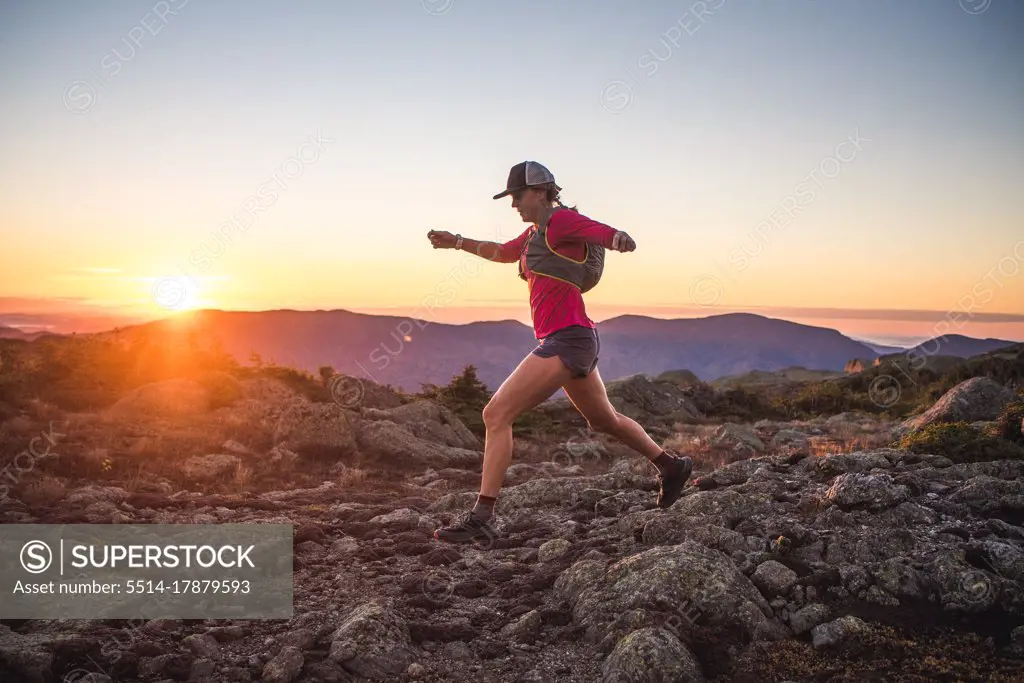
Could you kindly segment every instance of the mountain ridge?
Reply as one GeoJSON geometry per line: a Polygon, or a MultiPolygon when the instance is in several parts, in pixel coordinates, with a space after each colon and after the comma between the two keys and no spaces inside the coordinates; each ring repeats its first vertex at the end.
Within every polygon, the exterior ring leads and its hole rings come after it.
{"type": "MultiPolygon", "coordinates": [[[[462,324],[441,323],[405,316],[366,314],[342,309],[307,311],[284,309],[251,312],[204,309],[193,312],[124,328],[106,334],[134,334],[154,329],[170,335],[188,333],[219,340],[228,354],[245,363],[254,351],[264,360],[316,372],[319,367],[329,365],[337,371],[406,389],[416,389],[420,384],[445,384],[468,364],[476,365],[481,380],[494,390],[538,343],[531,327],[515,320],[481,321],[462,324]]],[[[596,324],[601,343],[599,363],[602,379],[608,381],[639,373],[656,375],[668,370],[689,369],[703,380],[755,370],[769,371],[793,366],[840,371],[850,357],[876,356],[870,348],[830,328],[819,327],[748,313],[728,313],[700,318],[664,319],[626,313],[596,324]]]]}

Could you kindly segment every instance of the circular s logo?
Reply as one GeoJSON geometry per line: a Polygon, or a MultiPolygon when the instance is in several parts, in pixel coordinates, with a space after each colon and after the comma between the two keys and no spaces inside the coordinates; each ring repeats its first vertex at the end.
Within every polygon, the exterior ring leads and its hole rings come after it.
{"type": "Polygon", "coordinates": [[[34,574],[38,574],[46,571],[52,563],[53,555],[51,550],[45,542],[34,540],[28,542],[21,548],[20,559],[23,568],[28,572],[34,574]]]}

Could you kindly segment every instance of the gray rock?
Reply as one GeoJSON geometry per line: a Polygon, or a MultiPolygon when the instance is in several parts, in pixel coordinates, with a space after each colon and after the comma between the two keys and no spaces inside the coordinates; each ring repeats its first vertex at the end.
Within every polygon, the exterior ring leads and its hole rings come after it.
{"type": "Polygon", "coordinates": [[[798,579],[798,575],[793,570],[774,560],[769,560],[759,565],[751,577],[754,584],[768,597],[781,596],[786,595],[798,579]]]}
{"type": "Polygon", "coordinates": [[[397,424],[388,420],[362,421],[357,428],[356,435],[358,447],[360,451],[377,456],[386,461],[406,466],[469,467],[477,465],[482,459],[482,454],[478,451],[444,445],[418,437],[409,430],[407,426],[397,424]]]}
{"type": "Polygon", "coordinates": [[[512,623],[508,624],[502,628],[499,634],[503,638],[521,643],[533,643],[539,634],[542,624],[542,619],[540,613],[536,610],[531,610],[512,623]]]}
{"type": "Polygon", "coordinates": [[[550,562],[558,559],[567,553],[571,547],[570,542],[564,539],[558,538],[543,543],[538,549],[538,561],[543,562],[550,562]]]}
{"type": "Polygon", "coordinates": [[[183,644],[199,657],[212,657],[219,649],[219,644],[213,636],[206,634],[197,634],[188,636],[183,639],[183,644]]]}
{"type": "Polygon", "coordinates": [[[795,453],[805,453],[809,452],[809,444],[808,437],[805,433],[791,429],[782,429],[775,434],[771,441],[771,446],[777,450],[783,450],[795,453]]]}
{"type": "Polygon", "coordinates": [[[607,382],[606,389],[610,402],[620,412],[635,419],[649,417],[661,418],[666,421],[691,422],[699,416],[700,412],[694,403],[675,382],[655,380],[644,374],[637,374],[632,376],[607,382]]]}
{"type": "Polygon", "coordinates": [[[414,529],[418,526],[421,516],[418,511],[407,508],[401,508],[385,514],[375,516],[369,520],[369,524],[391,527],[391,528],[400,527],[404,529],[414,529]]]}
{"type": "Polygon", "coordinates": [[[144,677],[149,677],[164,674],[166,670],[175,664],[179,656],[172,654],[163,654],[152,657],[143,657],[139,659],[138,670],[140,675],[144,677]]]}
{"type": "Polygon", "coordinates": [[[938,522],[939,515],[931,509],[909,501],[905,501],[893,508],[884,510],[876,515],[877,525],[893,528],[900,528],[932,525],[938,522]]]}
{"type": "Polygon", "coordinates": [[[829,616],[829,609],[826,605],[819,603],[813,603],[802,608],[791,615],[789,622],[790,627],[796,635],[800,635],[825,622],[829,616]]]}
{"type": "Polygon", "coordinates": [[[732,489],[699,491],[682,498],[674,504],[667,514],[660,516],[673,523],[684,517],[703,515],[723,526],[731,525],[755,515],[774,512],[773,501],[770,496],[745,494],[732,489]]]}
{"type": "Polygon", "coordinates": [[[236,456],[227,454],[193,455],[184,461],[182,467],[185,477],[191,480],[213,480],[233,477],[242,461],[236,456]]]}
{"type": "Polygon", "coordinates": [[[563,601],[573,600],[589,586],[600,580],[606,569],[606,562],[590,559],[584,559],[575,563],[563,571],[556,580],[554,586],[554,593],[558,600],[563,601]]]}
{"type": "Polygon", "coordinates": [[[460,641],[454,641],[445,644],[442,649],[442,654],[447,657],[458,660],[468,660],[474,657],[473,652],[469,646],[464,642],[460,641]]]}
{"type": "Polygon", "coordinates": [[[315,635],[309,628],[296,628],[281,635],[278,642],[283,646],[291,646],[303,650],[309,650],[314,646],[316,639],[315,635]]]}
{"type": "Polygon", "coordinates": [[[157,634],[170,634],[178,631],[181,627],[180,622],[170,619],[153,619],[142,625],[141,629],[147,632],[157,634]]]}
{"type": "Polygon", "coordinates": [[[910,431],[915,431],[933,423],[962,421],[969,422],[995,420],[1006,406],[1015,398],[1012,392],[988,377],[973,377],[958,384],[949,390],[930,408],[921,414],[904,421],[903,428],[910,431]]]}
{"type": "Polygon", "coordinates": [[[530,463],[513,463],[506,471],[504,481],[504,485],[516,485],[529,480],[538,475],[539,469],[530,463]]]}
{"type": "Polygon", "coordinates": [[[987,540],[973,547],[979,548],[988,560],[992,568],[1002,576],[1012,581],[1018,582],[1024,585],[1024,554],[1019,547],[1006,542],[987,540]]]}
{"type": "MultiPolygon", "coordinates": [[[[608,517],[617,517],[629,509],[638,502],[636,494],[632,492],[622,492],[612,496],[606,497],[598,501],[593,508],[596,514],[608,517]]],[[[645,491],[643,496],[647,496],[645,491]]]]}
{"type": "Polygon", "coordinates": [[[601,683],[704,683],[706,679],[694,655],[672,633],[660,628],[648,627],[636,630],[621,639],[603,664],[601,683]]]}
{"type": "Polygon", "coordinates": [[[276,445],[268,454],[268,462],[277,469],[286,471],[292,467],[299,460],[299,455],[293,451],[276,445]]]}
{"type": "Polygon", "coordinates": [[[869,578],[868,571],[861,566],[846,564],[839,567],[840,580],[843,586],[851,592],[855,593],[867,587],[869,578]]]}
{"type": "Polygon", "coordinates": [[[142,385],[129,392],[108,409],[109,416],[116,418],[132,418],[157,417],[165,419],[171,416],[182,416],[197,415],[209,411],[209,396],[207,390],[197,381],[185,379],[172,379],[142,385]]]}
{"type": "Polygon", "coordinates": [[[462,421],[448,408],[430,400],[423,399],[383,410],[368,408],[362,411],[361,416],[364,420],[387,420],[402,426],[415,437],[441,445],[471,450],[481,447],[480,439],[468,429],[462,421]]]}
{"type": "Polygon", "coordinates": [[[262,675],[262,680],[268,683],[290,683],[298,677],[304,663],[304,657],[301,650],[297,647],[291,646],[285,646],[278,654],[265,665],[262,675]]]}
{"type": "Polygon", "coordinates": [[[348,671],[373,680],[390,680],[404,671],[413,660],[410,635],[407,624],[385,604],[374,601],[362,605],[354,609],[332,635],[329,659],[341,665],[348,671]]]}
{"type": "MultiPolygon", "coordinates": [[[[620,560],[589,582],[576,581],[556,582],[556,592],[570,602],[576,622],[585,627],[589,642],[616,642],[628,632],[645,625],[652,595],[658,595],[660,601],[675,606],[679,612],[697,610],[710,622],[737,629],[753,640],[776,640],[785,638],[788,632],[774,617],[765,599],[747,577],[738,571],[728,556],[691,541],[679,545],[657,547],[620,560]]],[[[581,568],[576,573],[577,578],[590,573],[581,568]]]]}
{"type": "Polygon", "coordinates": [[[70,491],[64,500],[64,504],[73,505],[89,506],[94,503],[103,502],[114,504],[120,504],[127,500],[129,496],[128,492],[119,487],[105,486],[95,486],[91,485],[70,491]]]}
{"type": "Polygon", "coordinates": [[[230,453],[241,455],[254,455],[253,451],[247,447],[234,440],[230,439],[221,444],[221,448],[230,453]]]}
{"type": "Polygon", "coordinates": [[[228,626],[223,626],[211,627],[204,632],[213,637],[219,642],[228,642],[238,640],[248,636],[250,632],[247,628],[237,625],[232,625],[228,626]]]}
{"type": "Polygon", "coordinates": [[[719,486],[732,486],[746,482],[758,471],[771,466],[770,462],[765,458],[757,457],[746,459],[738,460],[717,469],[703,478],[719,486]]]}
{"type": "Polygon", "coordinates": [[[877,585],[872,585],[867,589],[862,597],[865,601],[881,605],[887,607],[897,607],[901,604],[899,600],[877,585]]]}
{"type": "Polygon", "coordinates": [[[356,452],[356,441],[353,427],[344,410],[335,403],[313,403],[303,399],[294,401],[278,418],[273,436],[276,445],[301,455],[306,452],[316,452],[320,454],[326,451],[334,451],[339,457],[356,452]]]}
{"type": "Polygon", "coordinates": [[[1024,481],[1009,481],[986,475],[977,475],[965,482],[962,486],[945,497],[947,502],[964,504],[981,516],[988,516],[994,512],[1003,511],[1015,511],[1024,510],[1024,481]]]}
{"type": "Polygon", "coordinates": [[[926,592],[927,579],[918,570],[908,564],[904,559],[892,558],[882,563],[880,567],[873,572],[874,580],[878,587],[892,595],[915,600],[924,599],[926,592]]]}
{"type": "Polygon", "coordinates": [[[734,423],[728,422],[718,427],[710,438],[710,445],[717,448],[721,448],[736,452],[745,452],[751,455],[763,452],[766,447],[758,436],[748,427],[734,423]]]}
{"type": "Polygon", "coordinates": [[[799,466],[804,470],[820,479],[831,478],[841,474],[869,472],[874,469],[891,469],[892,465],[888,457],[888,450],[861,451],[846,453],[831,454],[802,460],[799,466]]]}
{"type": "Polygon", "coordinates": [[[680,529],[680,533],[672,541],[679,542],[688,538],[705,546],[729,554],[738,551],[744,551],[748,549],[749,545],[748,541],[742,534],[727,528],[711,524],[696,524],[688,529],[680,529]]]}
{"type": "Polygon", "coordinates": [[[216,665],[214,661],[208,658],[201,658],[193,661],[189,672],[189,681],[199,681],[213,675],[216,669],[216,665]]]}
{"type": "Polygon", "coordinates": [[[896,484],[891,476],[884,474],[844,474],[836,477],[831,487],[824,497],[825,502],[838,505],[843,508],[849,508],[857,506],[866,506],[873,509],[891,507],[909,498],[909,492],[906,486],[896,484]]]}
{"type": "Polygon", "coordinates": [[[841,643],[852,635],[867,630],[868,626],[865,622],[856,617],[848,615],[827,623],[820,624],[811,630],[813,646],[818,649],[835,645],[841,643]]]}

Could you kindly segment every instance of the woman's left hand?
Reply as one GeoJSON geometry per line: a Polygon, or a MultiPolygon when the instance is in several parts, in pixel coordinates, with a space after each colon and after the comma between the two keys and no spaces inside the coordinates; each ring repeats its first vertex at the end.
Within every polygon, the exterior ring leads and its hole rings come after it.
{"type": "Polygon", "coordinates": [[[621,252],[630,252],[636,249],[636,243],[627,233],[620,231],[615,235],[612,249],[621,252]]]}

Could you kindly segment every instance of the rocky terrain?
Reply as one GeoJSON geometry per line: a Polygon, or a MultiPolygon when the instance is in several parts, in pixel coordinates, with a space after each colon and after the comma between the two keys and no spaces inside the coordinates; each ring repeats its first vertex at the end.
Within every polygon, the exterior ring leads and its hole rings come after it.
{"type": "Polygon", "coordinates": [[[2,440],[27,445],[49,422],[51,449],[8,470],[16,481],[0,492],[0,523],[284,523],[294,525],[294,618],[287,620],[0,620],[0,680],[22,683],[98,683],[107,681],[288,682],[396,681],[629,682],[1021,681],[1024,676],[1024,463],[1009,446],[992,457],[961,458],[899,445],[897,439],[951,421],[989,430],[1015,394],[992,380],[978,377],[956,386],[928,412],[903,423],[852,412],[792,421],[711,421],[679,384],[640,376],[608,386],[618,410],[638,417],[666,447],[692,454],[699,464],[684,496],[668,511],[655,508],[657,481],[651,466],[606,436],[590,433],[564,400],[548,402],[541,411],[554,426],[534,440],[520,439],[497,508],[498,540],[456,547],[436,543],[431,532],[470,506],[478,486],[482,441],[451,410],[430,400],[410,400],[381,387],[340,377],[332,387],[333,403],[315,402],[270,379],[246,380],[233,401],[213,400],[209,388],[184,380],[145,385],[102,412],[46,414],[4,422],[2,440]]]}

